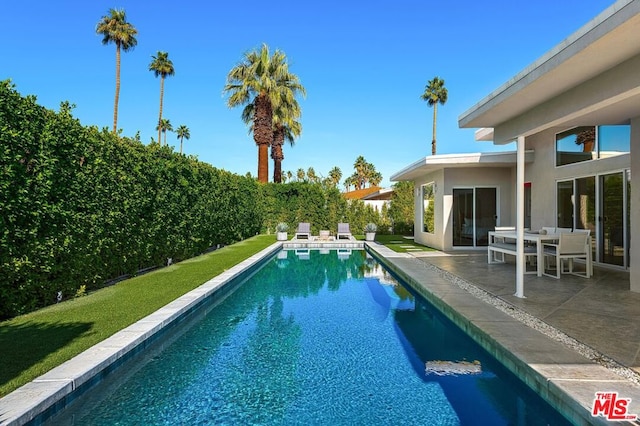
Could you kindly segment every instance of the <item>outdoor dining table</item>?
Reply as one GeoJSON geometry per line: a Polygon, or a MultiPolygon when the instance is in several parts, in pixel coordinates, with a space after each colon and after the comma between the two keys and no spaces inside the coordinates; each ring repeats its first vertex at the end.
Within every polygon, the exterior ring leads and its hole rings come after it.
{"type": "MultiPolygon", "coordinates": [[[[524,242],[534,243],[536,247],[537,276],[541,277],[544,271],[543,248],[543,243],[548,242],[555,242],[559,240],[559,234],[541,234],[536,232],[524,231],[523,238],[524,242]]],[[[490,245],[495,242],[496,237],[503,240],[512,240],[517,241],[517,231],[491,231],[488,233],[489,239],[489,243],[490,245]]]]}

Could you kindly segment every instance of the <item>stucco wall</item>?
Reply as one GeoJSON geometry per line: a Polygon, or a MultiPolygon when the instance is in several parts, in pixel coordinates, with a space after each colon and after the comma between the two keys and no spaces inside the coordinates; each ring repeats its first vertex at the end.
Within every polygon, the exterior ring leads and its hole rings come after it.
{"type": "MultiPolygon", "coordinates": [[[[640,292],[640,267],[633,267],[633,265],[640,265],[640,232],[636,232],[640,224],[640,209],[637,207],[640,199],[640,184],[636,183],[632,181],[631,188],[631,207],[630,220],[631,224],[630,251],[630,290],[636,292],[640,292]]],[[[640,170],[640,116],[631,120],[631,156],[630,160],[632,172],[632,179],[634,174],[637,177],[640,170]]]]}
{"type": "Polygon", "coordinates": [[[556,191],[558,181],[579,177],[591,176],[624,170],[630,166],[630,156],[627,154],[609,158],[566,165],[559,167],[555,167],[555,135],[567,128],[553,128],[526,138],[526,148],[535,150],[535,161],[527,165],[525,169],[525,182],[532,182],[531,191],[531,229],[539,229],[543,226],[557,226],[556,191]]]}
{"type": "Polygon", "coordinates": [[[514,168],[492,168],[482,167],[460,168],[451,168],[437,171],[424,176],[414,181],[415,219],[414,237],[416,242],[441,250],[452,250],[453,232],[452,214],[453,202],[453,189],[461,188],[496,187],[498,204],[498,225],[515,225],[515,220],[512,212],[513,196],[513,185],[514,168]],[[434,222],[434,234],[422,232],[422,198],[421,185],[434,181],[437,186],[435,197],[434,222]]]}

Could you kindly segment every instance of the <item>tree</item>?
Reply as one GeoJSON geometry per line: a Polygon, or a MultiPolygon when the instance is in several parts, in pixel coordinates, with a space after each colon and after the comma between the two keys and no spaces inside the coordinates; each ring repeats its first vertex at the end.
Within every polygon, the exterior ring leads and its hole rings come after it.
{"type": "Polygon", "coordinates": [[[313,183],[316,182],[317,182],[318,178],[318,176],[317,176],[314,168],[313,167],[309,167],[307,171],[307,177],[309,181],[313,183]]]}
{"type": "Polygon", "coordinates": [[[302,126],[298,119],[300,115],[300,109],[297,101],[294,100],[290,103],[285,100],[274,110],[273,119],[273,139],[271,147],[271,157],[274,162],[274,168],[273,181],[280,184],[282,180],[281,165],[284,156],[282,148],[286,140],[293,147],[296,138],[300,136],[302,131],[302,126]]]}
{"type": "Polygon", "coordinates": [[[180,152],[182,155],[183,149],[183,139],[185,139],[189,140],[190,138],[190,132],[188,127],[184,125],[180,125],[176,130],[177,138],[180,139],[180,152]]]}
{"type": "Polygon", "coordinates": [[[300,168],[299,168],[296,173],[297,180],[299,181],[303,181],[305,178],[305,173],[304,169],[300,168]]]}
{"type": "MultiPolygon", "coordinates": [[[[165,119],[163,118],[160,122],[156,129],[157,130],[163,134],[164,134],[164,142],[165,146],[167,144],[166,137],[166,132],[169,131],[173,131],[173,128],[171,124],[169,119],[165,119]]],[[[161,139],[159,139],[160,144],[162,145],[161,139]]]]}
{"type": "Polygon", "coordinates": [[[342,172],[340,168],[336,166],[329,171],[329,181],[333,186],[337,187],[342,177],[342,172]]]}
{"type": "Polygon", "coordinates": [[[444,85],[444,80],[434,76],[434,79],[429,81],[425,88],[425,92],[421,95],[421,99],[427,101],[428,105],[433,107],[433,126],[432,149],[432,155],[436,155],[436,130],[437,108],[437,103],[443,105],[447,102],[448,96],[448,92],[444,85]]]}
{"type": "Polygon", "coordinates": [[[353,182],[353,176],[346,177],[343,183],[345,187],[346,192],[349,192],[350,188],[354,183],[353,182]]]}
{"type": "MultiPolygon", "coordinates": [[[[168,52],[158,51],[156,56],[152,56],[152,61],[149,66],[149,70],[154,72],[155,77],[161,76],[160,85],[160,102],[158,123],[161,123],[162,119],[164,86],[164,81],[166,77],[176,75],[172,61],[168,59],[168,52]]],[[[158,139],[160,139],[160,129],[158,129],[158,139]]]]}
{"type": "Polygon", "coordinates": [[[263,44],[260,51],[252,51],[244,54],[244,60],[230,71],[227,76],[227,82],[223,91],[229,94],[227,104],[230,108],[242,105],[253,104],[253,132],[254,140],[258,148],[258,180],[263,183],[268,181],[268,149],[273,141],[273,112],[283,100],[292,101],[299,92],[304,96],[306,93],[297,76],[289,72],[288,65],[285,54],[278,49],[271,55],[267,45],[263,44]]]}
{"type": "Polygon", "coordinates": [[[120,88],[120,77],[121,51],[126,52],[134,48],[138,44],[136,39],[137,31],[134,26],[126,21],[126,14],[124,9],[112,9],[109,10],[109,14],[101,18],[96,27],[96,33],[103,35],[102,44],[106,45],[113,42],[116,46],[116,85],[114,106],[113,127],[113,134],[117,133],[118,108],[120,88]]]}
{"type": "Polygon", "coordinates": [[[414,227],[414,220],[415,202],[413,194],[414,190],[414,183],[410,181],[401,181],[393,184],[393,192],[388,212],[393,228],[393,233],[405,235],[413,235],[414,227]]]}
{"type": "MultiPolygon", "coordinates": [[[[282,183],[282,177],[281,164],[284,157],[282,148],[286,139],[293,147],[296,138],[300,136],[302,129],[301,123],[297,120],[301,114],[298,102],[294,99],[290,101],[282,99],[279,104],[272,112],[273,134],[273,140],[271,144],[271,157],[274,162],[273,182],[278,183],[282,183]]],[[[253,122],[255,111],[255,105],[251,103],[244,108],[242,115],[242,119],[249,127],[249,133],[253,132],[253,122]]]]}

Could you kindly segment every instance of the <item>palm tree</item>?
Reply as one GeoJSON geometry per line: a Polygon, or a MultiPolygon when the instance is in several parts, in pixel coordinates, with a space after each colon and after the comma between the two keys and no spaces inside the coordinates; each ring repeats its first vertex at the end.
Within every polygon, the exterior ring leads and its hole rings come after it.
{"type": "Polygon", "coordinates": [[[188,127],[184,125],[180,125],[176,130],[177,138],[180,139],[180,152],[182,155],[183,149],[183,139],[185,139],[189,140],[190,138],[190,132],[188,127]]]}
{"type": "Polygon", "coordinates": [[[332,185],[337,187],[342,177],[342,172],[340,168],[336,166],[329,171],[329,180],[332,185]]]}
{"type": "MultiPolygon", "coordinates": [[[[163,102],[164,86],[164,81],[166,77],[176,75],[172,61],[168,59],[168,52],[158,51],[156,56],[152,56],[152,61],[149,66],[149,71],[154,71],[155,77],[161,76],[160,85],[160,103],[158,124],[162,121],[163,102]]],[[[157,137],[160,139],[160,129],[157,137]]]]}
{"type": "Polygon", "coordinates": [[[367,170],[370,164],[365,160],[363,156],[358,156],[354,163],[354,167],[355,171],[352,177],[352,183],[355,187],[356,190],[363,189],[367,181],[367,170]]]}
{"type": "Polygon", "coordinates": [[[427,101],[429,106],[433,106],[433,127],[432,150],[432,155],[436,155],[436,129],[437,107],[437,103],[443,105],[447,102],[448,92],[444,85],[444,80],[434,76],[434,79],[429,81],[425,88],[425,92],[421,95],[421,99],[427,101]]]}
{"type": "MultiPolygon", "coordinates": [[[[283,147],[285,140],[289,142],[292,147],[295,142],[295,138],[299,137],[302,131],[302,125],[297,119],[301,114],[300,108],[298,102],[294,99],[290,102],[283,98],[272,112],[273,134],[273,140],[271,144],[271,157],[274,162],[273,182],[278,183],[282,183],[281,163],[284,158],[283,147]]],[[[253,132],[254,128],[253,124],[255,111],[255,107],[254,103],[249,103],[243,110],[242,115],[242,119],[249,127],[249,133],[253,132]]]]}
{"type": "Polygon", "coordinates": [[[120,86],[120,78],[121,50],[127,52],[137,45],[137,38],[136,40],[137,31],[134,26],[126,21],[126,15],[124,9],[112,9],[109,10],[109,14],[101,18],[96,27],[96,33],[103,35],[102,44],[114,43],[116,46],[116,86],[114,106],[113,129],[113,133],[117,132],[118,109],[120,86]]]}
{"type": "Polygon", "coordinates": [[[299,181],[303,181],[305,178],[305,172],[303,168],[299,168],[296,173],[297,180],[299,181]]]}
{"type": "MultiPolygon", "coordinates": [[[[171,124],[169,119],[164,119],[163,117],[160,122],[156,129],[157,130],[163,134],[164,134],[164,142],[165,146],[167,144],[166,137],[166,132],[169,131],[173,131],[173,128],[171,124]]],[[[162,147],[162,142],[159,138],[159,141],[162,147]]]]}
{"type": "Polygon", "coordinates": [[[274,110],[273,119],[273,139],[271,147],[271,156],[274,162],[274,168],[273,181],[280,184],[282,180],[281,163],[284,158],[283,147],[285,140],[293,147],[295,139],[301,135],[302,129],[302,125],[297,119],[300,115],[300,109],[297,101],[294,99],[292,103],[284,101],[274,110]]]}
{"type": "Polygon", "coordinates": [[[307,171],[307,177],[309,181],[310,182],[314,183],[316,182],[318,178],[313,167],[309,167],[307,171]]]}
{"type": "Polygon", "coordinates": [[[228,74],[224,92],[229,92],[228,107],[252,104],[255,109],[253,115],[253,130],[254,140],[258,148],[258,182],[268,182],[268,149],[273,140],[273,112],[284,99],[291,103],[298,93],[305,95],[305,90],[297,76],[289,72],[285,54],[277,49],[271,56],[267,45],[263,44],[260,51],[252,51],[245,54],[243,62],[232,68],[228,74]]]}

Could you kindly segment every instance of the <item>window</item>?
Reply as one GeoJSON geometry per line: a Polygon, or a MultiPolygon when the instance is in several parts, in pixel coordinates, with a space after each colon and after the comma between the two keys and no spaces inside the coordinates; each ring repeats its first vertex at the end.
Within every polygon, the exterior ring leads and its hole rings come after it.
{"type": "Polygon", "coordinates": [[[434,233],[434,204],[435,184],[432,182],[421,186],[422,187],[423,209],[422,213],[423,219],[423,231],[429,233],[434,233]]]}
{"type": "Polygon", "coordinates": [[[611,125],[609,126],[581,126],[556,134],[556,166],[561,166],[563,165],[609,157],[630,152],[630,125],[611,125]]]}

